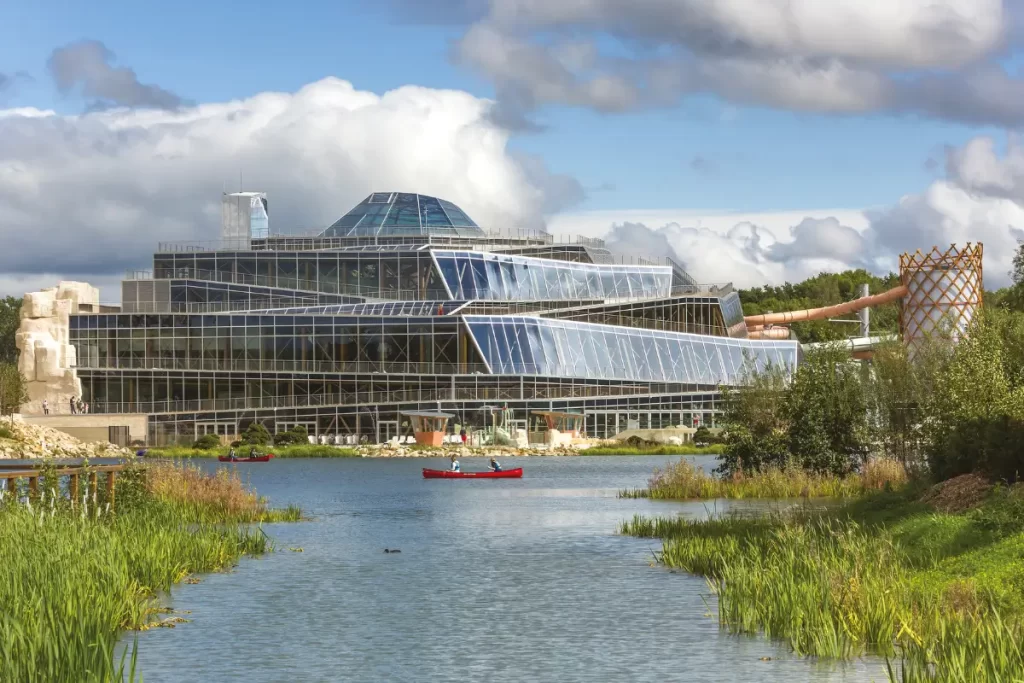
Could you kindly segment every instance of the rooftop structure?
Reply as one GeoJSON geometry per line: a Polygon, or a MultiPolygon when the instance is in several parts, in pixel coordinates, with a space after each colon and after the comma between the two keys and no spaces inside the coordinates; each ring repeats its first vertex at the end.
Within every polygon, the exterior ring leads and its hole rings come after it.
{"type": "MultiPolygon", "coordinates": [[[[489,438],[506,440],[521,432],[525,441],[529,417],[540,411],[580,414],[584,434],[606,438],[624,430],[714,424],[721,387],[742,383],[748,365],[795,367],[800,349],[795,341],[749,339],[738,296],[730,285],[699,285],[672,260],[619,258],[597,240],[532,233],[499,236],[480,227],[452,202],[422,195],[382,192],[372,194],[326,230],[306,236],[249,233],[245,247],[229,240],[195,247],[161,245],[149,270],[131,273],[122,286],[122,310],[79,309],[68,316],[67,337],[74,350],[76,379],[55,387],[50,406],[69,405],[60,387],[78,386],[92,413],[142,413],[148,415],[150,443],[189,442],[207,433],[233,440],[255,420],[274,432],[302,424],[314,438],[340,443],[377,442],[414,431],[409,415],[448,413],[452,430],[490,427],[489,438]],[[501,407],[503,424],[494,427],[492,411],[501,407]]],[[[245,195],[248,202],[258,201],[266,213],[265,195],[245,195]]]]}

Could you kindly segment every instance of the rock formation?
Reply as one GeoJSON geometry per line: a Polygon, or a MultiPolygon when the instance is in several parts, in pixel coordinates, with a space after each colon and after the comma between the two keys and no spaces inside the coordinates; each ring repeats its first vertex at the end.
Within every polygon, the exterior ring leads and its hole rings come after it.
{"type": "Polygon", "coordinates": [[[69,343],[69,318],[72,313],[78,313],[82,307],[92,312],[98,308],[99,293],[97,288],[82,282],[60,282],[57,287],[26,294],[21,308],[19,329],[16,335],[16,346],[20,350],[19,369],[26,380],[29,402],[22,406],[22,414],[43,414],[41,400],[47,399],[52,413],[67,407],[70,397],[80,397],[82,389],[76,370],[76,348],[69,343]]]}

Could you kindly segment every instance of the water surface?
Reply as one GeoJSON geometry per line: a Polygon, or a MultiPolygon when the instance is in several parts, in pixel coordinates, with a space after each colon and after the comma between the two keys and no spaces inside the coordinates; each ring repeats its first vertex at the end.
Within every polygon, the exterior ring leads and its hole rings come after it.
{"type": "MultiPolygon", "coordinates": [[[[266,525],[279,551],[259,559],[246,559],[231,573],[204,575],[200,584],[176,586],[167,604],[190,613],[191,624],[139,633],[140,667],[147,683],[166,681],[694,681],[841,682],[887,680],[878,661],[858,661],[844,665],[822,664],[794,657],[784,645],[722,633],[714,616],[714,602],[703,579],[650,566],[658,542],[617,536],[615,526],[636,514],[703,515],[716,504],[617,500],[617,489],[643,486],[652,470],[672,458],[597,456],[503,459],[504,466],[525,466],[523,480],[422,480],[419,468],[445,466],[440,459],[277,460],[266,464],[235,464],[274,505],[297,504],[316,519],[305,523],[266,525]],[[401,554],[384,554],[383,548],[401,548],[401,554]]],[[[463,469],[484,469],[485,459],[463,459],[463,469]]]]}

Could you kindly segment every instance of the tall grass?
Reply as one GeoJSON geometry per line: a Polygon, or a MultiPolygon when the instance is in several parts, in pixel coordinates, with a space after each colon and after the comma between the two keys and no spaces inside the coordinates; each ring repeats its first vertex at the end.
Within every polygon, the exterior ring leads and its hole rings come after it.
{"type": "Polygon", "coordinates": [[[157,595],[192,574],[229,568],[244,554],[258,555],[272,548],[265,533],[235,523],[266,518],[266,505],[236,481],[216,476],[204,481],[193,469],[168,467],[149,470],[156,476],[150,482],[142,468],[129,468],[118,483],[116,512],[107,506],[99,492],[86,491],[74,507],[48,480],[46,490],[34,501],[24,506],[5,490],[0,496],[0,681],[102,681],[134,679],[135,650],[115,663],[114,653],[121,631],[149,627],[159,611],[157,595]],[[187,494],[174,488],[174,484],[188,483],[187,494]]]}
{"type": "Polygon", "coordinates": [[[260,497],[243,483],[237,470],[225,467],[219,469],[213,474],[208,474],[195,465],[170,463],[147,465],[146,487],[149,492],[160,500],[173,504],[181,516],[191,521],[211,521],[240,523],[255,522],[297,521],[302,513],[293,506],[280,510],[270,509],[265,498],[260,497]]]}
{"type": "Polygon", "coordinates": [[[619,496],[625,498],[673,499],[758,498],[846,498],[860,495],[867,491],[901,486],[907,482],[907,471],[894,460],[874,459],[865,464],[861,472],[843,477],[814,474],[799,468],[771,469],[747,475],[739,473],[731,477],[721,477],[709,474],[688,459],[682,459],[662,469],[656,469],[646,489],[632,489],[620,491],[619,496]]]}
{"type": "Polygon", "coordinates": [[[1000,563],[994,567],[976,555],[987,553],[996,561],[1005,551],[1018,552],[1024,542],[1020,532],[995,541],[980,534],[972,518],[948,525],[945,515],[912,515],[891,527],[871,527],[846,519],[802,512],[755,517],[729,516],[707,520],[635,518],[619,527],[623,534],[664,538],[661,563],[707,577],[710,590],[717,596],[720,626],[734,633],[761,634],[786,641],[797,654],[844,659],[868,653],[887,657],[893,681],[1024,681],[1024,661],[1021,595],[1007,597],[994,590],[1005,583],[1018,586],[1024,570],[1000,563]]]}

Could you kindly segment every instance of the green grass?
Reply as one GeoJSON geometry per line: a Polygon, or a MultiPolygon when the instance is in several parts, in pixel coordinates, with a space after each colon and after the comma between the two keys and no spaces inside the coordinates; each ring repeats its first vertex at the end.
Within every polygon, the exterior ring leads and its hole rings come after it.
{"type": "MultiPolygon", "coordinates": [[[[6,491],[0,498],[0,605],[0,681],[86,681],[135,680],[135,647],[117,662],[113,654],[123,631],[157,626],[163,610],[156,597],[192,574],[229,569],[244,555],[258,555],[273,549],[263,530],[239,523],[255,518],[276,521],[301,518],[301,511],[294,507],[281,511],[268,510],[252,493],[241,508],[204,502],[181,495],[169,496],[151,488],[141,467],[132,467],[118,481],[116,510],[108,508],[102,480],[98,491],[84,495],[73,509],[67,497],[46,490],[28,506],[18,503],[6,491]]],[[[229,490],[233,484],[223,476],[210,490],[229,490]]],[[[165,475],[164,482],[177,475],[165,475]]]]}
{"type": "MultiPolygon", "coordinates": [[[[360,457],[358,451],[353,448],[323,445],[301,444],[285,446],[261,446],[256,449],[261,453],[273,453],[276,458],[327,458],[360,457]]],[[[201,450],[188,447],[156,447],[147,449],[146,458],[214,458],[228,455],[229,447],[223,447],[207,450],[201,450]]],[[[238,457],[247,457],[249,450],[249,446],[243,446],[235,449],[238,457]]]]}
{"type": "Polygon", "coordinates": [[[690,460],[684,459],[660,469],[656,469],[646,489],[629,489],[618,492],[621,498],[646,498],[668,500],[707,499],[727,498],[731,499],[836,498],[848,498],[858,496],[869,490],[903,485],[908,478],[904,469],[892,461],[877,460],[869,462],[861,472],[842,477],[809,473],[797,468],[767,470],[748,475],[738,474],[732,477],[722,477],[707,473],[690,460]]]}
{"type": "Polygon", "coordinates": [[[717,596],[720,625],[733,633],[762,634],[786,641],[797,654],[846,660],[867,653],[889,657],[893,681],[1024,681],[1024,517],[1011,526],[1005,519],[1006,501],[995,497],[975,511],[957,514],[938,513],[918,503],[910,486],[905,491],[873,493],[834,509],[803,507],[789,513],[747,517],[726,516],[708,520],[635,518],[621,526],[620,533],[663,539],[661,563],[707,577],[711,591],[717,596]]]}
{"type": "Polygon", "coordinates": [[[635,447],[624,445],[618,445],[598,446],[581,450],[579,455],[616,455],[641,456],[702,455],[721,455],[724,451],[724,446],[717,444],[706,446],[697,446],[690,444],[676,445],[661,444],[651,446],[635,447]]]}

